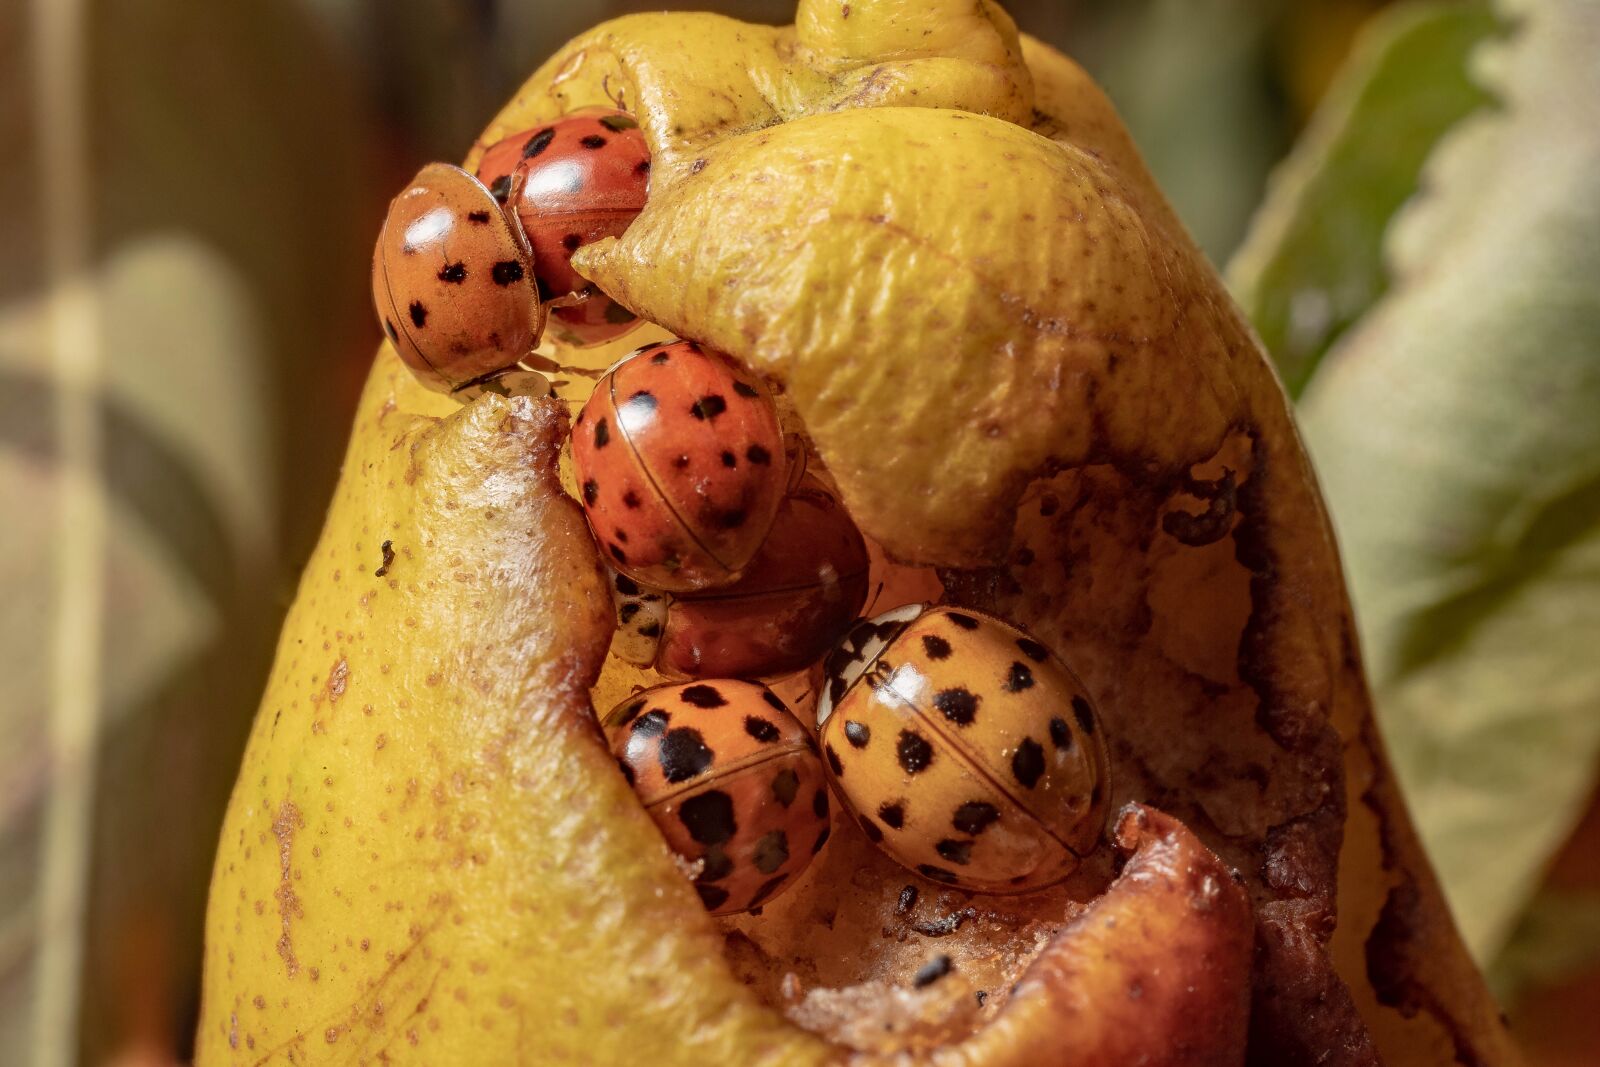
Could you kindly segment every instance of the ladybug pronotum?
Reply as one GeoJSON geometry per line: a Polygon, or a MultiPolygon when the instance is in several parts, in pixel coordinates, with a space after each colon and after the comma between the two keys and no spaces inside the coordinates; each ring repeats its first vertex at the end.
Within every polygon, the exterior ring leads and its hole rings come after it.
{"type": "Polygon", "coordinates": [[[739,580],[727,586],[675,596],[640,585],[618,572],[611,574],[619,622],[613,649],[622,658],[672,677],[773,677],[807,667],[821,657],[857,616],[867,599],[869,558],[863,538],[841,503],[817,480],[808,476],[782,503],[767,538],[739,580]]]}
{"type": "Polygon", "coordinates": [[[785,447],[776,407],[762,382],[724,356],[689,341],[649,345],[620,362],[599,382],[573,424],[572,453],[582,503],[596,539],[611,565],[636,582],[675,593],[727,584],[738,579],[767,536],[786,490],[785,447]]]}
{"type": "Polygon", "coordinates": [[[571,266],[571,257],[578,249],[601,238],[620,235],[645,206],[650,178],[650,151],[637,122],[627,113],[598,107],[571,112],[552,123],[515,134],[488,147],[480,161],[477,175],[518,220],[532,247],[541,299],[548,301],[579,292],[585,297],[571,306],[559,302],[551,308],[552,330],[561,340],[578,345],[595,345],[622,335],[638,323],[631,313],[597,290],[571,266]]]}
{"type": "Polygon", "coordinates": [[[693,883],[706,907],[715,914],[744,912],[765,904],[789,886],[827,842],[830,830],[828,793],[823,771],[808,734],[779,698],[762,685],[743,681],[715,680],[645,689],[617,706],[601,722],[612,752],[672,850],[698,868],[693,883]]]}
{"type": "Polygon", "coordinates": [[[1100,841],[1108,805],[1107,757],[1096,714],[1083,685],[1059,658],[1020,628],[993,617],[969,610],[913,604],[859,623],[824,661],[817,711],[825,764],[836,789],[855,814],[865,834],[899,862],[934,881],[983,892],[1008,893],[1034,890],[1065,878],[1100,841]]]}
{"type": "Polygon", "coordinates": [[[404,362],[428,387],[447,392],[460,391],[511,368],[538,343],[544,318],[534,281],[532,254],[518,227],[507,218],[487,188],[466,170],[435,162],[423,168],[409,186],[392,202],[375,248],[372,275],[373,298],[384,331],[404,362]]]}

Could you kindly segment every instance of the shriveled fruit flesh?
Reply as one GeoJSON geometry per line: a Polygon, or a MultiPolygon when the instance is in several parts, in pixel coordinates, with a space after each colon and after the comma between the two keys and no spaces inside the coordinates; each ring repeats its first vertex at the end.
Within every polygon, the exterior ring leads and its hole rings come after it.
{"type": "MultiPolygon", "coordinates": [[[[988,1],[805,3],[793,28],[755,27],[707,15],[637,16],[604,24],[552,57],[485,132],[480,146],[583,106],[616,106],[638,117],[653,159],[650,202],[624,235],[578,251],[575,269],[652,323],[620,346],[562,352],[554,402],[483,397],[459,412],[407,379],[388,350],[376,362],[329,523],[291,616],[224,829],[212,894],[199,1062],[631,1062],[644,1047],[658,1063],[908,1062],[993,1064],[1238,1063],[1261,1063],[1515,1063],[1515,1054],[1453,929],[1388,775],[1367,702],[1338,564],[1312,478],[1273,375],[1225,292],[1159,196],[1106,101],[1071,62],[1023,38],[988,1]],[[556,492],[561,409],[581,406],[596,372],[627,347],[672,334],[718,348],[764,376],[870,542],[876,609],[940,597],[1017,621],[1065,657],[1092,692],[1108,737],[1113,806],[1141,800],[1118,825],[1118,850],[1105,845],[1062,885],[1020,898],[968,895],[909,875],[844,820],[799,882],[758,914],[711,920],[603,748],[592,715],[658,678],[606,655],[610,596],[575,503],[556,492]]],[[[803,720],[810,709],[803,675],[776,689],[803,720]]]]}

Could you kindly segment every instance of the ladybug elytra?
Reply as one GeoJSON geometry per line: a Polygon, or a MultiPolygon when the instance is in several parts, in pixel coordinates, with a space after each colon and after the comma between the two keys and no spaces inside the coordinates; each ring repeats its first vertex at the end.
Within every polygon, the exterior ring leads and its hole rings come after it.
{"type": "Polygon", "coordinates": [[[601,722],[612,752],[672,850],[698,868],[693,883],[703,902],[715,915],[747,911],[768,902],[791,884],[826,843],[830,831],[828,794],[824,774],[808,734],[779,698],[762,685],[742,681],[718,680],[645,689],[617,706],[601,722]]]}
{"type": "Polygon", "coordinates": [[[573,423],[573,464],[590,527],[610,564],[636,582],[676,593],[737,581],[768,534],[786,489],[786,452],[776,407],[763,384],[726,357],[690,341],[647,346],[623,360],[602,378],[573,423]]]}
{"type": "Polygon", "coordinates": [[[1066,877],[1099,842],[1108,806],[1107,757],[1096,713],[1082,684],[1056,655],[1017,626],[975,611],[913,604],[859,623],[825,660],[817,710],[825,763],[835,787],[855,814],[865,834],[900,863],[935,881],[984,892],[1013,893],[1042,888],[1066,877]]]}

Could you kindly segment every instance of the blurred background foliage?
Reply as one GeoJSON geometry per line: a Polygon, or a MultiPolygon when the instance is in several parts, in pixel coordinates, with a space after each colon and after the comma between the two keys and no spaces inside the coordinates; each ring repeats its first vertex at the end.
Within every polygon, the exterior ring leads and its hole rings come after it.
{"type": "MultiPolygon", "coordinates": [[[[426,158],[457,158],[518,81],[558,44],[600,19],[661,4],[519,0],[174,0],[133,6],[101,0],[17,0],[0,9],[0,212],[7,246],[0,273],[0,1064],[157,1063],[186,1055],[195,1016],[200,922],[215,835],[281,618],[319,524],[376,334],[366,303],[366,256],[388,198],[426,158]],[[63,261],[85,289],[101,388],[93,399],[105,536],[61,524],[63,430],[55,415],[63,261]],[[52,742],[60,678],[79,668],[99,679],[96,741],[80,758],[52,742]],[[46,223],[64,157],[83,190],[84,261],[51,257],[59,237],[46,223]],[[82,30],[66,41],[85,72],[81,105],[54,88],[44,11],[82,30]],[[87,582],[98,592],[97,625],[64,632],[54,600],[87,582]],[[62,156],[41,152],[66,107],[84,127],[62,156]],[[63,803],[63,781],[83,784],[87,812],[63,803]]],[[[1585,0],[1015,0],[1007,6],[1024,29],[1069,51],[1108,87],[1165,190],[1255,320],[1294,395],[1341,534],[1380,710],[1398,767],[1461,922],[1538,1064],[1590,1063],[1600,1040],[1600,823],[1591,798],[1600,732],[1600,370],[1600,6],[1585,0]]],[[[788,21],[790,0],[690,3],[757,21],[788,21]]]]}

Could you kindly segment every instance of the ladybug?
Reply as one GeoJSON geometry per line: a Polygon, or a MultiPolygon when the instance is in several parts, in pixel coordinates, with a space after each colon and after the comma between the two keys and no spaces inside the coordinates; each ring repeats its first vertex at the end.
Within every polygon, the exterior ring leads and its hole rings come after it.
{"type": "Polygon", "coordinates": [[[1066,877],[1099,842],[1108,807],[1108,764],[1102,732],[1085,687],[1062,661],[1025,631],[998,618],[963,609],[912,604],[859,623],[824,661],[817,712],[825,763],[837,791],[853,811],[866,835],[899,862],[931,880],[970,890],[997,893],[1027,892],[1066,877]]]}
{"type": "Polygon", "coordinates": [[[569,262],[576,249],[605,237],[620,235],[645,206],[650,178],[650,151],[636,120],[625,112],[591,107],[573,112],[548,125],[516,134],[490,146],[481,158],[477,175],[519,221],[533,249],[541,300],[557,302],[550,312],[564,340],[581,345],[598,344],[622,335],[637,323],[633,314],[591,285],[569,262]],[[582,293],[577,302],[567,306],[561,298],[582,293]]]}
{"type": "Polygon", "coordinates": [[[519,228],[506,217],[488,189],[470,173],[448,164],[430,163],[391,204],[374,251],[372,281],[374,303],[385,333],[406,365],[429,387],[451,393],[481,383],[514,366],[539,343],[544,313],[535,288],[532,253],[519,228]]]}
{"type": "Polygon", "coordinates": [[[808,667],[823,655],[859,613],[867,597],[869,558],[864,539],[839,501],[817,480],[809,477],[781,503],[770,533],[739,580],[723,587],[675,596],[641,586],[623,574],[612,572],[619,626],[615,649],[622,658],[673,677],[772,677],[808,667]]]}
{"type": "Polygon", "coordinates": [[[753,910],[771,900],[795,881],[825,844],[830,834],[829,800],[824,773],[807,731],[776,695],[762,685],[740,681],[719,680],[649,688],[620,703],[601,722],[612,753],[671,848],[688,862],[700,864],[693,883],[706,907],[716,915],[753,910]]]}
{"type": "Polygon", "coordinates": [[[599,382],[574,422],[572,454],[582,502],[595,537],[614,567],[636,582],[671,592],[684,592],[737,581],[765,539],[784,496],[787,476],[785,445],[777,410],[763,383],[723,355],[687,340],[646,346],[618,363],[599,382]]]}

